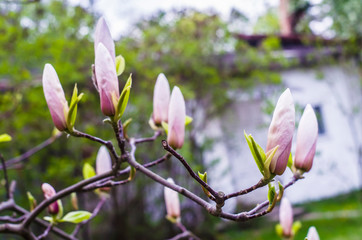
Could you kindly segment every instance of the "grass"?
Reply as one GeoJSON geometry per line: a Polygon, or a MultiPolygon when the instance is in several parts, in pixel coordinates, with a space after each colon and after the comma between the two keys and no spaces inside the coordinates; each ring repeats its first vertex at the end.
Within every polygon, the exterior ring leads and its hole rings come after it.
{"type": "MultiPolygon", "coordinates": [[[[302,222],[302,227],[294,239],[297,240],[304,240],[305,237],[310,226],[315,226],[319,234],[321,240],[358,240],[362,239],[362,190],[328,199],[292,206],[304,209],[302,214],[293,218],[302,222]]],[[[275,240],[279,239],[275,232],[275,225],[278,223],[269,219],[271,218],[264,218],[253,220],[247,223],[233,224],[225,228],[217,234],[217,239],[228,240],[248,239],[259,240],[275,240]]]]}

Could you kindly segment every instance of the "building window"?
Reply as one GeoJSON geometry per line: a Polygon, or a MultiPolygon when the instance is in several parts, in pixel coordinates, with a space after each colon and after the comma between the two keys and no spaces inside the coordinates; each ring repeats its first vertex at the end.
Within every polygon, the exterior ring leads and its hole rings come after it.
{"type": "Polygon", "coordinates": [[[325,127],[324,120],[322,112],[322,107],[320,105],[316,105],[313,107],[317,118],[318,126],[318,133],[321,134],[325,134],[325,127]]]}

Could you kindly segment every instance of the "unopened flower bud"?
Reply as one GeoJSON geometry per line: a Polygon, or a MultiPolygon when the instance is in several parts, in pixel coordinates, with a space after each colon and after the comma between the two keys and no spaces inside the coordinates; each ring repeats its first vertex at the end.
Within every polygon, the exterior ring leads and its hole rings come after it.
{"type": "MultiPolygon", "coordinates": [[[[51,185],[47,183],[43,183],[42,185],[42,189],[45,199],[48,199],[56,195],[56,191],[54,189],[51,185]]],[[[59,206],[58,201],[56,201],[52,203],[48,206],[48,212],[53,215],[55,215],[59,213],[59,206]]]]}
{"type": "Polygon", "coordinates": [[[96,27],[94,39],[94,45],[95,55],[98,47],[99,42],[100,43],[102,43],[106,48],[110,54],[115,65],[115,47],[114,42],[111,35],[110,31],[106,22],[104,18],[102,16],[98,21],[96,27]]]}
{"type": "Polygon", "coordinates": [[[313,226],[309,228],[307,235],[307,239],[310,240],[318,240],[320,239],[317,231],[315,227],[313,226]]]}
{"type": "Polygon", "coordinates": [[[293,212],[292,207],[288,199],[284,197],[281,201],[279,213],[279,220],[283,230],[283,236],[286,237],[290,237],[292,236],[293,216],[293,212]]]}
{"type": "Polygon", "coordinates": [[[163,122],[161,121],[167,122],[168,120],[168,115],[170,95],[170,89],[169,84],[167,79],[163,73],[159,73],[154,89],[153,102],[153,115],[152,115],[154,123],[159,125],[163,122]]]}
{"type": "Polygon", "coordinates": [[[68,111],[68,104],[65,98],[64,92],[59,80],[58,76],[55,70],[51,64],[46,64],[43,71],[43,75],[42,79],[43,89],[46,101],[51,114],[52,119],[55,126],[59,131],[63,131],[67,129],[67,122],[66,122],[68,111]]]}
{"type": "MultiPolygon", "coordinates": [[[[99,175],[101,174],[109,171],[112,170],[112,161],[108,151],[106,147],[105,146],[101,146],[97,154],[96,161],[96,171],[97,175],[99,175]]],[[[105,191],[109,191],[111,189],[108,187],[103,187],[105,188],[101,188],[101,190],[105,191]]]]}
{"type": "Polygon", "coordinates": [[[293,134],[295,125],[295,112],[293,100],[291,93],[289,88],[282,93],[277,103],[274,111],[272,120],[269,128],[267,144],[266,151],[267,152],[277,146],[279,146],[270,164],[270,172],[273,174],[279,175],[283,174],[286,168],[291,149],[292,141],[293,134]]]}
{"type": "Polygon", "coordinates": [[[313,159],[315,154],[318,135],[318,124],[316,116],[310,104],[308,104],[305,109],[299,123],[297,135],[296,149],[294,163],[295,167],[304,171],[307,172],[311,169],[313,163],[313,159]]]}
{"type": "Polygon", "coordinates": [[[118,80],[116,72],[115,64],[113,60],[111,55],[103,43],[99,43],[96,50],[95,59],[95,68],[96,80],[100,95],[101,109],[104,115],[109,116],[113,116],[115,113],[115,109],[116,109],[119,97],[119,87],[118,80]]]}
{"type": "Polygon", "coordinates": [[[167,140],[170,146],[180,149],[182,146],[184,142],[185,128],[185,123],[186,113],[185,102],[182,94],[179,88],[175,86],[172,92],[169,106],[168,119],[168,136],[167,140]]]}
{"type": "MultiPolygon", "coordinates": [[[[169,188],[165,187],[164,190],[164,195],[167,213],[167,217],[174,219],[179,219],[180,217],[180,206],[179,197],[177,192],[169,188]]],[[[174,182],[172,178],[168,178],[167,181],[174,184],[174,182]]]]}

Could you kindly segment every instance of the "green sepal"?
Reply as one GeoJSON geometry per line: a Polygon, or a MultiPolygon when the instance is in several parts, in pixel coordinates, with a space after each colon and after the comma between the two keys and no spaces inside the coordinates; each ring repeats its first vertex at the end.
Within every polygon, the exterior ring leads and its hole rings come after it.
{"type": "Polygon", "coordinates": [[[136,173],[136,169],[132,166],[130,166],[130,173],[128,179],[128,180],[132,181],[130,180],[134,180],[132,179],[134,178],[136,173]]]}
{"type": "Polygon", "coordinates": [[[96,173],[94,169],[90,164],[86,162],[85,164],[84,162],[83,169],[83,175],[84,179],[87,179],[92,177],[96,175],[96,173]]]}
{"type": "Polygon", "coordinates": [[[12,140],[12,137],[10,135],[6,134],[1,134],[0,137],[0,142],[7,142],[12,140]]]}
{"type": "Polygon", "coordinates": [[[279,192],[278,193],[277,201],[280,201],[282,199],[284,192],[284,188],[282,184],[281,185],[280,181],[278,181],[279,192]]]}
{"type": "Polygon", "coordinates": [[[127,106],[129,98],[130,92],[132,85],[132,75],[131,73],[122,91],[119,99],[117,105],[115,116],[115,121],[118,121],[122,116],[127,106]]]}
{"type": "Polygon", "coordinates": [[[68,222],[77,224],[84,221],[89,219],[90,218],[92,214],[90,212],[86,211],[73,211],[68,213],[63,217],[63,218],[58,221],[61,222],[68,222]]]}
{"type": "Polygon", "coordinates": [[[162,120],[161,126],[162,124],[162,127],[165,131],[168,136],[168,123],[167,123],[163,121],[162,120]]]}
{"type": "Polygon", "coordinates": [[[292,228],[292,234],[295,236],[302,227],[302,223],[299,221],[297,221],[293,223],[292,228]]]}
{"type": "Polygon", "coordinates": [[[57,200],[59,210],[58,213],[57,215],[56,213],[56,219],[61,219],[63,215],[63,207],[62,203],[60,199],[57,200]]]}
{"type": "Polygon", "coordinates": [[[185,121],[185,126],[189,125],[193,120],[193,118],[189,116],[186,116],[185,121]]]}
{"type": "Polygon", "coordinates": [[[174,224],[175,224],[180,221],[180,218],[178,218],[172,217],[167,215],[166,218],[167,220],[174,224]]]}
{"type": "Polygon", "coordinates": [[[265,179],[271,179],[276,175],[271,174],[270,171],[270,167],[269,169],[272,160],[279,146],[278,144],[277,146],[267,152],[265,161],[264,162],[264,175],[265,179]]]}
{"type": "MultiPolygon", "coordinates": [[[[207,183],[207,172],[203,172],[205,173],[203,174],[198,171],[198,175],[203,182],[207,183]]],[[[206,189],[203,187],[202,188],[205,194],[209,197],[210,197],[210,192],[206,189]]]]}
{"type": "Polygon", "coordinates": [[[244,135],[247,142],[250,150],[257,165],[259,169],[259,170],[262,174],[264,177],[264,166],[265,154],[262,148],[256,143],[251,134],[248,135],[244,130],[244,135]]]}
{"type": "Polygon", "coordinates": [[[282,228],[281,224],[277,224],[275,227],[275,230],[277,234],[280,238],[283,238],[283,226],[282,228]]]}
{"type": "Polygon", "coordinates": [[[70,104],[67,116],[67,127],[69,131],[72,131],[74,127],[75,122],[77,113],[77,106],[79,101],[80,101],[84,94],[82,92],[78,97],[78,93],[77,84],[75,84],[73,91],[73,93],[70,104]]]}
{"type": "Polygon", "coordinates": [[[33,211],[37,204],[37,202],[33,195],[28,191],[27,193],[27,197],[29,202],[29,208],[30,212],[33,211]]]}
{"type": "Polygon", "coordinates": [[[105,118],[103,121],[103,123],[108,123],[112,125],[113,123],[111,119],[109,118],[105,118]]]}
{"type": "Polygon", "coordinates": [[[154,130],[157,131],[161,129],[157,126],[156,125],[152,117],[153,116],[151,116],[148,122],[150,127],[154,130]]]}
{"type": "Polygon", "coordinates": [[[119,76],[124,72],[125,66],[125,60],[122,55],[118,55],[115,59],[115,63],[116,67],[117,76],[119,76]]]}
{"type": "Polygon", "coordinates": [[[276,189],[275,191],[275,186],[270,184],[269,182],[268,186],[269,188],[268,192],[268,196],[269,206],[267,210],[269,212],[273,209],[276,203],[277,198],[276,189]]]}

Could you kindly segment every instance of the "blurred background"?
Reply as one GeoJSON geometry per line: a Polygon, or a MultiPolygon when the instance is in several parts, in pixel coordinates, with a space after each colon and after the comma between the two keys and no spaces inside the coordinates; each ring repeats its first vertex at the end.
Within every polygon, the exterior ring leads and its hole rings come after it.
{"type": "MultiPolygon", "coordinates": [[[[265,148],[267,131],[275,104],[281,92],[289,86],[295,100],[297,123],[306,104],[311,103],[318,116],[319,126],[319,137],[314,165],[306,177],[284,193],[294,205],[294,218],[304,224],[295,239],[304,239],[309,226],[315,225],[322,239],[359,239],[362,234],[362,77],[362,4],[360,0],[299,0],[211,1],[192,0],[176,1],[154,0],[116,1],[76,0],[66,1],[44,0],[1,0],[0,5],[0,133],[9,133],[14,140],[0,145],[0,151],[8,161],[10,178],[18,181],[14,199],[25,208],[29,208],[25,192],[30,191],[40,202],[43,198],[40,187],[43,182],[48,182],[59,190],[82,179],[82,166],[86,161],[94,166],[98,145],[83,139],[68,138],[64,135],[57,138],[52,137],[53,124],[43,95],[41,75],[45,63],[51,63],[55,68],[69,100],[75,83],[85,95],[79,105],[76,128],[90,134],[114,141],[111,128],[101,122],[104,118],[100,111],[98,95],[91,82],[91,65],[94,61],[93,36],[95,25],[100,16],[104,16],[109,26],[116,44],[116,55],[121,54],[126,59],[126,68],[119,81],[122,89],[129,73],[133,74],[133,88],[124,119],[133,118],[128,135],[135,137],[145,137],[153,134],[148,122],[152,112],[153,87],[158,74],[163,72],[172,86],[179,85],[187,102],[187,114],[195,119],[187,130],[186,143],[181,152],[195,171],[207,171],[210,184],[215,188],[227,192],[236,191],[255,184],[261,177],[244,140],[243,131],[250,132],[261,146],[265,148]],[[40,144],[49,145],[30,157],[20,161],[16,157],[40,144]]],[[[165,219],[166,212],[163,199],[163,187],[152,182],[140,173],[132,183],[112,189],[111,196],[100,213],[81,234],[82,239],[166,239],[175,235],[180,231],[165,219]]],[[[181,197],[182,220],[186,227],[203,239],[278,239],[274,227],[278,219],[278,208],[266,217],[243,223],[227,222],[211,216],[188,199],[181,197]]],[[[175,182],[203,196],[202,188],[187,176],[186,170],[174,159],[154,168],[161,176],[174,178],[175,182]]],[[[267,198],[266,188],[228,203],[224,209],[234,212],[249,209],[267,198]]],[[[164,155],[159,139],[154,143],[147,143],[137,149],[136,159],[143,164],[164,155]]],[[[80,208],[91,211],[98,202],[95,193],[78,193],[80,208]]],[[[292,173],[288,170],[278,180],[286,184],[292,173]]],[[[71,208],[70,198],[63,198],[63,204],[68,212],[71,208]]],[[[0,239],[18,239],[11,236],[0,236],[0,239]]],[[[66,230],[71,231],[73,226],[64,224],[66,230]]],[[[6,193],[1,185],[0,197],[6,193]]],[[[50,234],[49,239],[57,239],[50,234]]]]}

